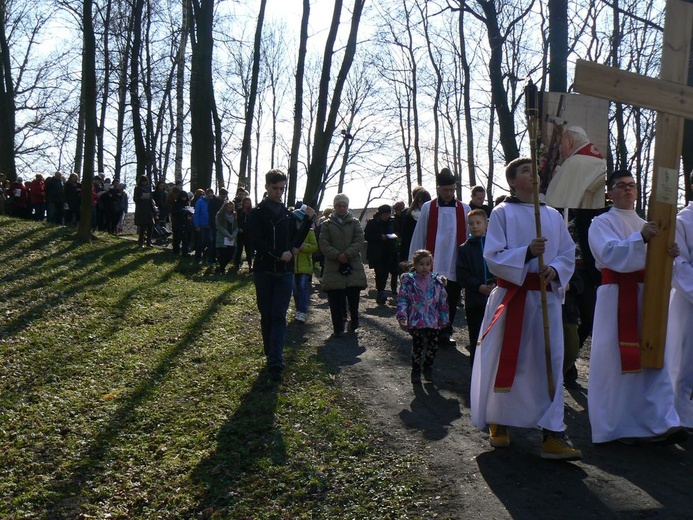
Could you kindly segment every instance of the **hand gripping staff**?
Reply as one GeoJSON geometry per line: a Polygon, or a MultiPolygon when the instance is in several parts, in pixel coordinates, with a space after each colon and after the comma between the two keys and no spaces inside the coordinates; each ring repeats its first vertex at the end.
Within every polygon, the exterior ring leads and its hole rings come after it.
{"type": "MultiPolygon", "coordinates": [[[[539,195],[539,183],[537,165],[537,140],[539,113],[537,102],[538,93],[537,88],[530,79],[525,87],[525,107],[530,145],[533,176],[532,180],[534,201],[535,226],[537,239],[542,237],[539,195]]],[[[542,282],[540,286],[544,336],[547,380],[549,399],[553,400],[555,393],[552,370],[550,335],[546,285],[542,282]]],[[[544,266],[543,254],[539,254],[538,258],[539,272],[543,272],[544,266]]]]}

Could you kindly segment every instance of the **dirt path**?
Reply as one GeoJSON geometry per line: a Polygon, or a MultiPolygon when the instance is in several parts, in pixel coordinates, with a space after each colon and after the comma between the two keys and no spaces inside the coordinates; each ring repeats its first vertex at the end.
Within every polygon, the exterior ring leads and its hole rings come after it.
{"type": "Polygon", "coordinates": [[[462,311],[458,313],[455,325],[458,348],[446,347],[440,350],[434,366],[434,383],[413,386],[409,381],[410,337],[399,329],[394,318],[395,308],[393,300],[382,306],[375,305],[373,290],[361,293],[361,329],[342,338],[330,339],[331,325],[325,293],[313,293],[305,336],[314,344],[323,345],[322,354],[326,363],[335,371],[337,382],[367,408],[372,424],[394,448],[403,452],[416,451],[427,463],[427,473],[431,483],[432,509],[438,512],[438,518],[533,519],[637,518],[676,519],[693,519],[693,439],[682,447],[638,447],[613,444],[596,446],[591,444],[586,406],[588,352],[583,352],[578,367],[583,390],[566,391],[565,421],[572,440],[583,452],[583,460],[577,463],[545,461],[539,458],[540,435],[539,431],[512,429],[512,447],[496,451],[488,445],[488,435],[471,426],[469,404],[470,367],[466,350],[467,336],[462,311]]]}

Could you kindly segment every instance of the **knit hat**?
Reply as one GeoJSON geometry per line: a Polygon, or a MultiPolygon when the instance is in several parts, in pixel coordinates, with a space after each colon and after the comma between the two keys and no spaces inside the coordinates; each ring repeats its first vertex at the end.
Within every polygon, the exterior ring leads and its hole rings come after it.
{"type": "Polygon", "coordinates": [[[454,175],[452,173],[449,168],[444,168],[437,174],[436,178],[437,186],[447,186],[456,184],[456,180],[454,175]]]}
{"type": "Polygon", "coordinates": [[[346,203],[348,207],[349,203],[349,199],[346,194],[342,193],[335,195],[333,202],[334,207],[335,206],[340,203],[346,203]]]}

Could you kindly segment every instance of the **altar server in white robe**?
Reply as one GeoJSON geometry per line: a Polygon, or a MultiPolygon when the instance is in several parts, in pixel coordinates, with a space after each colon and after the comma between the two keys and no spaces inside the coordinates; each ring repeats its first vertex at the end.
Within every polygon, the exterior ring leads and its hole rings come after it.
{"type": "Polygon", "coordinates": [[[690,429],[693,429],[693,201],[677,215],[676,234],[676,242],[680,248],[680,255],[675,259],[674,268],[665,353],[665,360],[674,388],[674,403],[682,425],[690,429]]]}
{"type": "MultiPolygon", "coordinates": [[[[673,389],[666,365],[661,369],[644,368],[640,366],[639,333],[643,281],[648,241],[657,234],[656,223],[642,220],[633,210],[637,195],[637,186],[629,170],[618,170],[611,175],[608,182],[608,194],[614,206],[607,212],[593,219],[589,232],[589,246],[602,276],[602,283],[597,292],[591,350],[588,395],[588,407],[593,443],[602,443],[617,440],[630,444],[641,443],[669,444],[684,441],[687,435],[674,408],[673,389]]],[[[678,256],[678,248],[675,243],[668,249],[671,256],[678,256]]]]}
{"type": "Polygon", "coordinates": [[[561,306],[563,292],[574,271],[575,261],[575,246],[559,213],[545,204],[540,207],[542,237],[536,238],[532,180],[533,176],[531,159],[520,158],[510,162],[506,168],[506,179],[514,195],[494,208],[486,236],[484,256],[490,271],[497,276],[497,286],[490,295],[481,329],[482,333],[473,367],[471,390],[471,415],[473,424],[482,431],[489,425],[491,446],[501,448],[510,445],[510,426],[542,429],[544,434],[541,452],[542,459],[577,460],[582,457],[580,450],[575,449],[564,433],[564,397],[562,387],[563,337],[561,306]],[[550,323],[551,363],[554,394],[549,396],[541,298],[541,283],[547,285],[547,300],[550,323]],[[543,253],[544,269],[540,274],[537,256],[543,253]]]}

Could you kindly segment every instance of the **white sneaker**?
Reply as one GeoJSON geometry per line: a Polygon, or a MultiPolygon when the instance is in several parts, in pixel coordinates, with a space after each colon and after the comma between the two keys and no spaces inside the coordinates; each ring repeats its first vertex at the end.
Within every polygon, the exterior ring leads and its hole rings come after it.
{"type": "Polygon", "coordinates": [[[301,323],[305,323],[306,319],[306,313],[298,312],[296,312],[295,319],[296,321],[301,323]]]}

